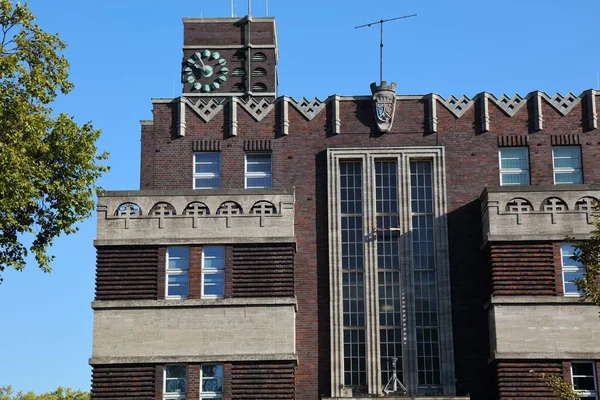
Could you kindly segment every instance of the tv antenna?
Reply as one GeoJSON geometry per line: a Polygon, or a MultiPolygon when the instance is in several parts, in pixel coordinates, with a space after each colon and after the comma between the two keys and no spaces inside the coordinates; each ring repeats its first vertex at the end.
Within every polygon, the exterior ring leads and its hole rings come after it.
{"type": "Polygon", "coordinates": [[[361,25],[355,27],[355,29],[367,27],[370,27],[376,24],[380,24],[380,83],[384,82],[383,81],[383,24],[387,22],[414,17],[418,14],[413,14],[389,19],[376,21],[369,23],[361,25]]]}

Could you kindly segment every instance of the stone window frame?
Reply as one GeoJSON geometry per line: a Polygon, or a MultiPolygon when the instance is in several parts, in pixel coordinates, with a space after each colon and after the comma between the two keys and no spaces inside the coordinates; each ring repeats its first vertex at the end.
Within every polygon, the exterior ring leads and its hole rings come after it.
{"type": "MultiPolygon", "coordinates": [[[[188,389],[188,366],[184,364],[168,364],[164,366],[163,373],[163,400],[186,400],[187,396],[188,389]],[[167,371],[171,367],[184,367],[185,371],[185,386],[186,389],[184,393],[178,392],[167,392],[167,371]]],[[[177,379],[182,379],[181,377],[177,379]]]]}
{"type": "MultiPolygon", "coordinates": [[[[386,383],[381,381],[379,330],[379,314],[377,296],[373,295],[377,291],[376,240],[371,238],[377,234],[371,228],[376,225],[375,195],[374,190],[375,160],[397,160],[400,197],[399,202],[400,209],[401,247],[402,280],[408,302],[414,299],[413,272],[411,268],[412,252],[408,235],[410,228],[410,161],[431,160],[434,173],[434,209],[436,221],[435,232],[435,260],[437,268],[441,371],[443,396],[455,396],[455,382],[450,293],[450,283],[447,230],[447,207],[444,148],[440,146],[424,147],[347,148],[331,148],[327,150],[329,252],[331,351],[331,385],[332,397],[345,397],[352,396],[351,388],[344,386],[343,315],[341,276],[340,195],[339,168],[340,161],[361,160],[364,181],[363,198],[364,207],[365,263],[371,266],[365,270],[366,309],[370,311],[367,317],[367,390],[370,395],[380,394],[386,383]]],[[[418,386],[414,306],[407,310],[406,324],[408,335],[404,337],[406,350],[403,354],[404,383],[411,395],[417,395],[418,386]]]]}
{"type": "Polygon", "coordinates": [[[554,184],[581,184],[585,181],[583,179],[582,160],[581,147],[578,145],[571,146],[552,146],[552,156],[553,176],[553,180],[554,184]],[[578,167],[557,167],[556,164],[557,159],[566,158],[573,159],[572,157],[568,157],[556,156],[556,154],[559,149],[561,150],[570,149],[576,149],[579,157],[578,160],[579,160],[578,167]],[[557,182],[556,178],[557,174],[563,173],[562,174],[568,173],[572,176],[578,176],[580,181],[574,182],[557,182]]]}
{"type": "Polygon", "coordinates": [[[192,179],[193,183],[192,187],[194,190],[213,189],[219,189],[221,186],[221,153],[217,151],[218,152],[194,152],[192,160],[192,168],[193,174],[192,179]],[[218,173],[209,173],[205,172],[199,173],[196,172],[196,165],[198,162],[197,157],[200,157],[204,155],[218,155],[218,163],[214,161],[201,161],[201,162],[212,165],[218,165],[218,173]],[[204,179],[206,180],[218,178],[218,186],[196,187],[196,179],[204,179]]]}
{"type": "Polygon", "coordinates": [[[224,365],[221,363],[204,363],[200,365],[200,373],[199,384],[200,386],[199,391],[200,395],[199,396],[201,400],[204,399],[223,400],[224,392],[223,388],[224,384],[223,379],[224,381],[224,365]],[[221,391],[203,391],[203,383],[205,379],[204,374],[204,366],[221,366],[221,374],[220,378],[221,382],[221,391]]]}
{"type": "Polygon", "coordinates": [[[202,247],[201,290],[201,299],[220,299],[225,297],[226,252],[225,246],[221,245],[211,245],[202,247]],[[205,275],[222,275],[222,289],[221,293],[217,294],[205,294],[205,290],[207,286],[215,286],[213,285],[207,285],[205,282],[205,275]],[[206,267],[206,255],[207,249],[218,249],[222,250],[222,265],[215,267],[206,267]]]}
{"type": "MultiPolygon", "coordinates": [[[[529,155],[529,146],[512,146],[510,147],[500,147],[498,151],[499,172],[500,186],[522,186],[531,184],[530,164],[529,155]],[[511,151],[517,150],[524,151],[525,161],[527,167],[526,169],[518,168],[502,168],[502,162],[504,158],[502,152],[511,151]],[[504,174],[511,175],[522,174],[526,172],[527,179],[527,183],[504,183],[503,178],[504,174]]],[[[520,161],[521,157],[518,158],[520,161]]]]}
{"type": "MultiPolygon", "coordinates": [[[[249,188],[254,189],[254,188],[261,189],[269,189],[273,187],[273,158],[271,152],[260,151],[252,152],[246,152],[244,159],[244,186],[247,190],[249,188]],[[248,156],[269,156],[269,162],[270,170],[268,173],[262,172],[248,172],[248,156]],[[248,186],[248,178],[270,178],[270,186],[248,186]]],[[[263,163],[264,164],[268,163],[265,160],[263,163]]]]}
{"type": "MultiPolygon", "coordinates": [[[[189,247],[185,246],[169,246],[166,250],[165,261],[166,259],[165,268],[165,299],[176,300],[184,300],[189,298],[190,272],[190,251],[189,247]],[[187,294],[183,295],[169,295],[169,276],[178,276],[183,277],[184,275],[187,279],[187,294]],[[169,262],[171,259],[170,255],[169,250],[174,248],[187,250],[187,268],[169,268],[169,262]]],[[[179,257],[176,259],[180,259],[179,257]]]]}
{"type": "Polygon", "coordinates": [[[570,366],[571,383],[575,392],[581,397],[586,398],[593,398],[598,399],[598,385],[596,365],[595,361],[581,360],[571,361],[570,366]],[[577,389],[575,382],[576,377],[592,378],[594,383],[595,390],[581,390],[577,389]],[[573,371],[573,364],[589,364],[591,367],[592,375],[575,375],[573,371]]]}
{"type": "Polygon", "coordinates": [[[577,291],[567,291],[566,287],[566,283],[571,281],[567,281],[565,277],[565,273],[579,273],[583,278],[585,273],[585,266],[581,264],[570,258],[571,255],[574,254],[572,249],[574,248],[572,244],[564,242],[565,243],[560,243],[560,251],[561,273],[562,281],[563,295],[567,297],[582,297],[584,293],[577,291]],[[567,246],[571,253],[567,253],[567,257],[568,256],[572,265],[565,265],[564,261],[565,253],[567,246]]]}

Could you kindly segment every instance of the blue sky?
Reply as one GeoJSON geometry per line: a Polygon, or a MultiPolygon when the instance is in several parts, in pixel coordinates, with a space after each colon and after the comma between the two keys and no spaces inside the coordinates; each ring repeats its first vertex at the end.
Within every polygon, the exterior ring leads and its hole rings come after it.
{"type": "MultiPolygon", "coordinates": [[[[569,4],[559,0],[451,1],[416,0],[307,0],[301,1],[269,0],[269,15],[277,18],[279,48],[279,93],[298,98],[326,97],[332,94],[351,95],[369,95],[369,84],[378,79],[379,27],[356,30],[354,26],[385,18],[417,13],[418,17],[389,23],[385,27],[384,79],[397,82],[399,94],[474,95],[484,90],[498,95],[526,94],[534,90],[580,94],[584,89],[597,88],[600,57],[596,19],[600,12],[599,0],[578,0],[569,4]]],[[[65,53],[70,61],[74,92],[56,102],[54,109],[72,114],[80,123],[90,121],[104,132],[97,146],[110,152],[111,172],[101,180],[101,186],[109,190],[139,189],[139,119],[151,119],[151,98],[177,97],[180,92],[179,74],[182,57],[182,17],[203,17],[231,16],[231,0],[115,0],[93,1],[69,0],[29,0],[28,4],[45,30],[59,33],[69,46],[65,53]]],[[[59,238],[52,250],[56,257],[52,274],[43,274],[33,263],[23,272],[5,271],[0,289],[0,386],[11,384],[18,390],[48,391],[59,385],[89,390],[91,375],[88,359],[91,355],[93,313],[90,307],[94,294],[95,250],[92,245],[96,227],[95,216],[81,224],[78,234],[59,238]]],[[[254,16],[265,16],[265,0],[255,0],[252,7],[254,16]]],[[[235,0],[235,14],[242,17],[247,11],[247,0],[235,0]]]]}

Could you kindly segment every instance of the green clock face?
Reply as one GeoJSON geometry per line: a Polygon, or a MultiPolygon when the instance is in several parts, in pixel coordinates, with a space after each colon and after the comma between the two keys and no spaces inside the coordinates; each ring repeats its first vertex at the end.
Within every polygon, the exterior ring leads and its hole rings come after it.
{"type": "Polygon", "coordinates": [[[184,64],[183,71],[186,81],[192,84],[192,90],[208,93],[213,92],[219,89],[221,85],[227,81],[227,75],[230,71],[226,66],[226,60],[217,52],[206,49],[202,51],[194,53],[184,64]]]}

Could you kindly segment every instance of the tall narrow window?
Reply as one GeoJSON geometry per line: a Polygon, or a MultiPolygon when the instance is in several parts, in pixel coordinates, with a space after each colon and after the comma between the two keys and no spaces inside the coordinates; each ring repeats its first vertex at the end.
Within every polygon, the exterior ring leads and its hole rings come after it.
{"type": "Polygon", "coordinates": [[[341,242],[343,321],[344,332],[343,336],[344,350],[344,385],[354,387],[366,387],[367,380],[366,373],[366,347],[365,314],[363,239],[362,194],[362,179],[361,162],[349,161],[340,163],[341,229],[341,242]]]}
{"type": "Polygon", "coordinates": [[[200,399],[206,399],[223,400],[223,364],[202,364],[201,369],[201,382],[200,399]]]}
{"type": "Polygon", "coordinates": [[[187,392],[187,369],[185,365],[168,365],[165,367],[164,390],[164,400],[171,399],[185,400],[187,392]]]}
{"type": "Polygon", "coordinates": [[[583,182],[582,177],[580,146],[556,146],[552,148],[554,175],[554,184],[578,184],[583,182]]]}
{"type": "Polygon", "coordinates": [[[414,161],[410,163],[411,187],[412,250],[414,278],[414,300],[417,352],[418,383],[420,392],[435,393],[438,388],[441,394],[439,331],[435,255],[432,165],[431,161],[414,161]]]}
{"type": "Polygon", "coordinates": [[[529,170],[528,147],[506,147],[500,149],[499,153],[500,171],[500,186],[517,185],[528,185],[530,182],[529,170]]]}
{"type": "Polygon", "coordinates": [[[167,266],[166,270],[167,274],[167,284],[166,297],[173,299],[184,299],[188,297],[189,287],[189,249],[186,247],[169,247],[167,250],[167,266]]]}
{"type": "Polygon", "coordinates": [[[392,378],[392,359],[396,358],[397,377],[403,382],[402,365],[402,300],[399,253],[399,232],[393,228],[398,228],[399,214],[398,206],[397,165],[396,161],[376,161],[375,166],[376,210],[377,226],[377,252],[378,286],[380,351],[381,363],[382,382],[385,386],[392,378]]]}
{"type": "Polygon", "coordinates": [[[585,273],[585,266],[581,263],[572,258],[575,253],[575,249],[573,245],[566,243],[561,243],[561,259],[563,283],[563,292],[565,296],[581,296],[582,292],[578,290],[575,281],[576,280],[584,277],[585,273]]]}
{"type": "Polygon", "coordinates": [[[225,251],[223,246],[204,246],[203,251],[202,276],[202,296],[205,298],[220,298],[224,297],[225,255],[225,251]]]}
{"type": "Polygon", "coordinates": [[[246,156],[246,188],[272,188],[272,165],[271,154],[265,153],[248,153],[246,156]]]}
{"type": "Polygon", "coordinates": [[[581,399],[598,399],[597,381],[595,363],[588,361],[575,361],[571,363],[571,373],[573,387],[581,399]]]}
{"type": "Polygon", "coordinates": [[[221,184],[220,172],[221,170],[220,153],[216,152],[203,152],[194,154],[194,189],[215,189],[220,188],[221,184]]]}

